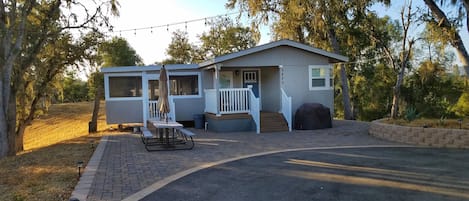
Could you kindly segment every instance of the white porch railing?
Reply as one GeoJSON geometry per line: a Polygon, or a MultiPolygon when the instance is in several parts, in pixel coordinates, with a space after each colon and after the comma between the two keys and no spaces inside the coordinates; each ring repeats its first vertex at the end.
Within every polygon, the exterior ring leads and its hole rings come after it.
{"type": "Polygon", "coordinates": [[[217,98],[215,89],[205,89],[205,112],[216,114],[228,114],[245,113],[249,113],[252,117],[256,125],[256,132],[260,134],[260,103],[259,98],[256,97],[250,88],[229,88],[227,89],[219,89],[219,97],[220,101],[219,106],[219,111],[217,111],[217,98]]]}
{"type": "MultiPolygon", "coordinates": [[[[219,114],[227,114],[246,113],[250,113],[249,94],[250,89],[246,88],[230,88],[228,89],[219,89],[220,101],[219,110],[219,114]]],[[[205,104],[205,111],[212,113],[217,114],[217,108],[216,93],[215,89],[205,89],[205,96],[206,99],[205,104]]]]}
{"type": "Polygon", "coordinates": [[[219,90],[220,94],[220,113],[223,114],[246,113],[248,113],[250,108],[249,107],[249,92],[250,90],[246,88],[231,88],[229,89],[221,89],[219,90]]]}
{"type": "Polygon", "coordinates": [[[289,130],[291,133],[292,129],[292,106],[291,97],[288,97],[282,87],[281,92],[281,112],[286,120],[288,125],[289,130]]]}
{"type": "MultiPolygon", "coordinates": [[[[150,100],[149,103],[148,119],[158,119],[162,118],[162,114],[160,113],[159,112],[157,105],[157,101],[153,100],[150,100]]],[[[169,119],[174,120],[176,120],[175,111],[175,105],[174,101],[172,97],[169,97],[170,112],[168,115],[169,119]]]]}
{"type": "Polygon", "coordinates": [[[256,97],[251,89],[249,89],[250,97],[250,113],[256,125],[256,133],[260,134],[260,103],[259,98],[256,98],[256,97]]]}

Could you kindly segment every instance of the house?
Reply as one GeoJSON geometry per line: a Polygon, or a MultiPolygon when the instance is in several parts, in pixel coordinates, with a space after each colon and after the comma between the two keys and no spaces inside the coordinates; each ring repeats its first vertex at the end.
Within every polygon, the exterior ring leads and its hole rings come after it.
{"type": "MultiPolygon", "coordinates": [[[[226,132],[233,131],[246,131],[250,130],[258,132],[281,130],[292,130],[294,111],[304,103],[311,102],[320,103],[330,108],[333,115],[334,99],[332,63],[349,61],[346,57],[289,40],[280,40],[233,53],[217,57],[199,64],[190,64],[164,65],[168,71],[171,113],[170,118],[177,121],[192,121],[195,114],[204,114],[209,130],[226,132]]],[[[158,96],[158,83],[160,66],[133,66],[131,67],[117,67],[103,68],[105,83],[105,91],[107,122],[111,124],[142,123],[146,125],[147,119],[157,118],[156,103],[158,96]]]]}

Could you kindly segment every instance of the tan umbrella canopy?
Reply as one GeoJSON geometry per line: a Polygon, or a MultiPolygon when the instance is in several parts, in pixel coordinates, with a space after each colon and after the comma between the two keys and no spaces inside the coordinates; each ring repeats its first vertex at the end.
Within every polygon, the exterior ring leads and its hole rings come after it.
{"type": "Polygon", "coordinates": [[[167,74],[164,64],[160,70],[159,85],[159,98],[157,104],[158,109],[163,118],[167,121],[168,119],[168,114],[170,111],[168,96],[169,96],[168,93],[167,74]]]}

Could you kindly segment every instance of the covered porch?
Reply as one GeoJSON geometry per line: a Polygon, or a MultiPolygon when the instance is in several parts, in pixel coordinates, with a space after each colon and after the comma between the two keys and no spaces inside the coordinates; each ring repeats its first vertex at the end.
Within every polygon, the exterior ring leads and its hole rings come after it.
{"type": "MultiPolygon", "coordinates": [[[[288,97],[285,92],[281,87],[280,75],[282,66],[266,66],[248,67],[222,66],[218,64],[205,68],[205,74],[211,75],[211,83],[205,86],[209,86],[204,90],[206,118],[215,119],[226,122],[230,121],[237,127],[246,126],[250,121],[243,121],[238,119],[250,119],[253,124],[254,130],[258,133],[262,132],[267,125],[267,121],[263,117],[264,113],[276,114],[283,118],[279,121],[286,121],[286,130],[292,131],[291,102],[291,97],[288,97]]],[[[224,124],[225,128],[231,125],[224,124]]]]}

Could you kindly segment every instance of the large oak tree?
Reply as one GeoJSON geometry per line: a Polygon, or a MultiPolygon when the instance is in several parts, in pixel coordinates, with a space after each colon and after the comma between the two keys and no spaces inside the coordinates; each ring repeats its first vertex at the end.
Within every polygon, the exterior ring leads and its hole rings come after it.
{"type": "Polygon", "coordinates": [[[78,42],[73,40],[66,30],[77,29],[82,33],[86,29],[92,29],[97,30],[101,27],[108,27],[109,15],[117,13],[117,0],[82,1],[74,0],[62,0],[40,1],[26,0],[22,1],[12,0],[1,0],[0,5],[0,92],[1,96],[0,101],[0,158],[9,155],[13,155],[22,148],[22,134],[21,120],[17,123],[17,113],[18,93],[25,90],[28,80],[24,76],[34,76],[36,80],[34,97],[31,97],[31,105],[20,105],[24,102],[19,101],[20,109],[28,108],[29,114],[23,115],[27,121],[23,122],[26,126],[34,117],[35,103],[41,99],[50,83],[66,64],[67,66],[75,55],[70,53],[83,48],[86,43],[78,42]],[[47,62],[51,63],[39,72],[40,66],[47,62]],[[52,51],[50,56],[44,54],[48,51],[52,51]],[[62,51],[53,47],[60,46],[62,51]],[[47,50],[50,46],[53,49],[47,50]],[[71,48],[66,46],[76,46],[71,48]],[[48,58],[44,60],[44,56],[48,58]]]}

